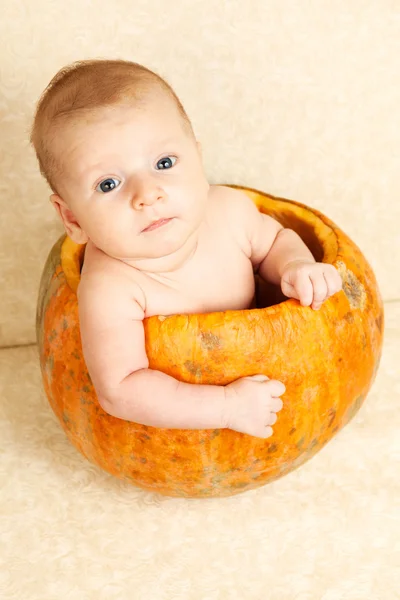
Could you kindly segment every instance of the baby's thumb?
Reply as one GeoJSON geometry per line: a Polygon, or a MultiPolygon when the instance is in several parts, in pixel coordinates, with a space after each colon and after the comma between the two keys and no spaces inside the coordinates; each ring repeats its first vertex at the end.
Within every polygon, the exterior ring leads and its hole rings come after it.
{"type": "Polygon", "coordinates": [[[250,379],[262,382],[270,380],[269,379],[266,375],[262,374],[256,374],[256,375],[245,377],[245,379],[250,379]]]}

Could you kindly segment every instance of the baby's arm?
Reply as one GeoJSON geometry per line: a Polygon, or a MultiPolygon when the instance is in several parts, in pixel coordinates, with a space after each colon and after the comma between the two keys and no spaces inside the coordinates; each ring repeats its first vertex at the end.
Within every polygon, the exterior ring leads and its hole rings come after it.
{"type": "Polygon", "coordinates": [[[78,289],[80,325],[84,357],[101,405],[106,412],[118,418],[159,427],[192,428],[217,428],[223,426],[226,400],[223,387],[211,386],[194,386],[180,382],[165,374],[148,368],[149,363],[145,350],[144,329],[143,324],[144,312],[137,300],[135,284],[128,290],[129,283],[116,280],[106,281],[93,276],[83,281],[78,289]]]}
{"type": "Polygon", "coordinates": [[[161,428],[205,429],[228,428],[264,438],[272,434],[271,426],[276,422],[276,413],[283,406],[279,397],[284,391],[284,386],[278,382],[270,381],[265,378],[244,378],[226,386],[198,385],[181,382],[162,372],[150,369],[145,347],[143,320],[144,312],[138,300],[140,296],[133,283],[115,280],[109,281],[95,275],[84,277],[78,289],[80,325],[84,358],[101,406],[107,413],[122,419],[161,428]]]}
{"type": "Polygon", "coordinates": [[[246,238],[250,243],[248,252],[255,269],[263,279],[277,285],[281,283],[283,271],[288,264],[295,261],[304,261],[315,263],[314,257],[302,240],[293,230],[284,228],[280,223],[271,217],[260,212],[252,200],[242,192],[235,190],[231,190],[234,194],[234,216],[240,229],[245,228],[246,238]]]}
{"type": "Polygon", "coordinates": [[[246,195],[233,189],[236,198],[234,214],[240,228],[244,225],[249,247],[248,251],[255,269],[264,280],[280,286],[286,296],[298,299],[304,307],[311,305],[313,309],[318,309],[326,298],[342,289],[342,282],[339,274],[333,265],[324,263],[316,263],[312,254],[297,233],[290,229],[283,228],[275,219],[261,213],[246,195]]]}

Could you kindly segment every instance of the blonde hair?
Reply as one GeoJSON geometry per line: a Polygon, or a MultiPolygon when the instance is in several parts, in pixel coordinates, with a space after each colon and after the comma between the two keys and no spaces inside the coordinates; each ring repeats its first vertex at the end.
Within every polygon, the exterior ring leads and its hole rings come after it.
{"type": "Polygon", "coordinates": [[[41,172],[53,191],[56,191],[55,176],[61,174],[60,166],[51,148],[52,142],[61,125],[77,117],[86,111],[94,111],[98,109],[134,101],[139,104],[143,101],[146,95],[156,87],[165,91],[173,98],[185,123],[193,135],[191,123],[179,99],[169,84],[157,74],[140,64],[122,60],[97,60],[77,61],[61,69],[53,78],[44,91],[38,102],[34,118],[30,139],[35,151],[41,172]]]}

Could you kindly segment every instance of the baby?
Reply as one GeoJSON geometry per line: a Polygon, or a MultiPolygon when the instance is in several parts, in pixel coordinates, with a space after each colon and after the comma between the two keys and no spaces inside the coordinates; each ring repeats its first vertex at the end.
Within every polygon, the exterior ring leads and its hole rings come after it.
{"type": "Polygon", "coordinates": [[[258,272],[261,278],[280,286],[284,294],[315,310],[330,296],[342,289],[341,277],[332,265],[315,262],[311,253],[296,233],[260,212],[244,193],[224,186],[209,185],[202,165],[201,150],[184,109],[170,86],[156,74],[138,64],[116,60],[94,60],[76,63],[60,71],[49,84],[38,104],[31,137],[42,173],[52,189],[51,201],[58,213],[70,238],[86,247],[78,298],[81,335],[84,357],[100,404],[106,412],[116,417],[156,427],[196,429],[227,428],[262,438],[269,437],[282,405],[283,383],[259,374],[239,379],[225,386],[198,385],[181,382],[161,372],[150,369],[145,350],[143,319],[150,316],[246,309],[251,307],[255,291],[254,273],[258,272]]]}

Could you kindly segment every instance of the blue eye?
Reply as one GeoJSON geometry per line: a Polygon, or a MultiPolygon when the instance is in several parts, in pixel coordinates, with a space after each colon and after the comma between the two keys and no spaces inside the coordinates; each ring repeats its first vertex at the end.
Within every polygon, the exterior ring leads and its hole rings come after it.
{"type": "Polygon", "coordinates": [[[169,157],[165,157],[159,160],[156,167],[159,170],[163,170],[172,168],[176,162],[176,157],[171,156],[169,157]]]}
{"type": "Polygon", "coordinates": [[[115,178],[107,178],[98,184],[97,188],[96,186],[96,191],[103,193],[107,193],[113,190],[120,185],[121,181],[115,178]]]}

